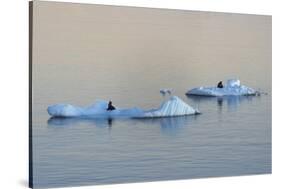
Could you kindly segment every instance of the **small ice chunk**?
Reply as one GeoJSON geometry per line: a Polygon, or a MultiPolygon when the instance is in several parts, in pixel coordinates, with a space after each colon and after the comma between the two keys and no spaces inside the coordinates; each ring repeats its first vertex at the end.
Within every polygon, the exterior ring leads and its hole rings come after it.
{"type": "Polygon", "coordinates": [[[163,96],[165,96],[167,92],[170,96],[172,94],[172,90],[170,89],[161,89],[160,92],[163,96]]]}
{"type": "Polygon", "coordinates": [[[187,91],[186,95],[191,95],[210,96],[228,96],[235,95],[233,96],[242,95],[255,95],[259,92],[249,87],[242,85],[241,86],[240,80],[236,79],[230,79],[226,82],[228,83],[222,88],[214,87],[202,87],[194,88],[188,91],[187,91]]]}

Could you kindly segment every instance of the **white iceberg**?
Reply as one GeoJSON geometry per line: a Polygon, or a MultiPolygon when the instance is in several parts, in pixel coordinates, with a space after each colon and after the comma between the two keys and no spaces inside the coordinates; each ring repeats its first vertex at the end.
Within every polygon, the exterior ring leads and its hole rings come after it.
{"type": "Polygon", "coordinates": [[[172,96],[166,101],[157,109],[145,111],[142,117],[160,117],[177,116],[181,116],[185,115],[196,114],[200,112],[187,104],[177,96],[172,96]]]}
{"type": "Polygon", "coordinates": [[[190,95],[210,96],[241,96],[254,95],[258,95],[260,94],[258,91],[246,86],[242,85],[241,86],[240,80],[236,79],[232,79],[228,80],[226,85],[222,88],[214,87],[202,87],[194,88],[190,90],[185,94],[190,95]]]}
{"type": "Polygon", "coordinates": [[[150,110],[143,110],[140,108],[132,108],[126,109],[116,108],[116,110],[110,111],[106,111],[108,103],[107,101],[100,100],[91,106],[87,107],[80,107],[68,104],[58,104],[49,106],[47,110],[50,116],[55,117],[83,117],[106,118],[119,118],[123,117],[128,118],[145,118],[164,117],[181,116],[194,114],[198,114],[200,112],[187,104],[177,96],[173,96],[164,102],[163,102],[159,108],[150,110]]]}

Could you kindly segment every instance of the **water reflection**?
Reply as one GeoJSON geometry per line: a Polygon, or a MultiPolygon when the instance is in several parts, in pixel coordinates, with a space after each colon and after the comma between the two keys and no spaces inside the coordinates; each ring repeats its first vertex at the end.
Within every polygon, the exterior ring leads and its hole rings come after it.
{"type": "Polygon", "coordinates": [[[132,119],[128,118],[127,119],[123,118],[117,119],[108,118],[110,119],[100,118],[81,117],[79,118],[67,118],[55,117],[51,117],[47,122],[49,126],[73,126],[82,124],[93,125],[97,127],[106,128],[110,130],[114,127],[115,124],[125,124],[133,126],[138,124],[158,126],[161,128],[161,132],[164,134],[171,135],[175,135],[180,132],[181,129],[186,127],[186,126],[191,124],[192,121],[196,120],[198,115],[191,115],[187,116],[168,117],[160,118],[149,118],[135,119],[137,118],[132,119]]]}
{"type": "MultiPolygon", "coordinates": [[[[254,98],[259,98],[259,96],[232,96],[214,97],[197,96],[191,95],[187,95],[187,98],[192,101],[193,104],[200,109],[200,105],[205,103],[216,103],[219,112],[222,111],[223,107],[225,107],[230,111],[236,111],[241,104],[246,102],[247,103],[251,102],[253,99],[254,98]]],[[[202,110],[201,110],[202,112],[204,111],[202,110]]]]}
{"type": "Polygon", "coordinates": [[[169,135],[173,136],[178,134],[182,131],[181,130],[187,127],[192,124],[193,121],[196,120],[199,115],[190,115],[186,116],[168,117],[163,118],[159,118],[141,119],[137,121],[141,122],[146,125],[156,125],[160,126],[162,134],[169,135]]]}
{"type": "Polygon", "coordinates": [[[49,126],[67,126],[83,124],[92,125],[99,127],[110,127],[113,125],[114,121],[114,119],[110,118],[109,119],[101,118],[82,117],[72,117],[68,118],[58,117],[50,117],[47,122],[49,126]]]}

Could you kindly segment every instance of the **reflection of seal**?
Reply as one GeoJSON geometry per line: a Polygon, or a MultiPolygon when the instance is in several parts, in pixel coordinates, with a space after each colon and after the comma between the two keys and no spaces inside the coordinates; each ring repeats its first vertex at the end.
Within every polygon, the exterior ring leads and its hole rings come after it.
{"type": "Polygon", "coordinates": [[[112,124],[112,119],[110,117],[108,120],[108,124],[111,128],[112,124]]]}
{"type": "Polygon", "coordinates": [[[218,98],[217,101],[218,105],[221,106],[223,105],[223,99],[222,98],[218,98]]]}

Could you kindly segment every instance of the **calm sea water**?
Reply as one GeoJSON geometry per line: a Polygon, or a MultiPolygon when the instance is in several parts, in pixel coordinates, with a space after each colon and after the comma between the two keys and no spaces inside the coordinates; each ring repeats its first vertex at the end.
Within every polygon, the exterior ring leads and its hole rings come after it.
{"type": "MultiPolygon", "coordinates": [[[[187,97],[180,95],[187,102],[202,111],[202,115],[155,119],[115,119],[111,121],[100,119],[68,119],[50,118],[46,111],[47,104],[38,104],[38,107],[44,107],[36,116],[33,127],[34,187],[43,187],[71,186],[93,184],[105,184],[129,182],[137,182],[163,180],[242,175],[271,173],[271,95],[264,95],[257,97],[227,97],[223,98],[187,97]]],[[[142,100],[150,102],[149,98],[142,100]]]]}
{"type": "Polygon", "coordinates": [[[271,18],[267,16],[243,15],[165,10],[82,5],[44,2],[35,2],[34,8],[33,73],[33,175],[34,187],[51,187],[150,181],[259,174],[271,173],[271,18]],[[60,103],[67,103],[83,106],[88,106],[98,99],[111,100],[116,107],[137,107],[148,109],[158,106],[163,100],[158,91],[162,88],[172,88],[175,94],[192,106],[201,110],[202,115],[156,119],[115,119],[111,121],[100,119],[51,119],[46,110],[49,105],[60,103]],[[269,93],[258,97],[236,97],[222,98],[186,97],[185,92],[193,87],[216,85],[218,81],[238,77],[244,85],[269,93]]]}

